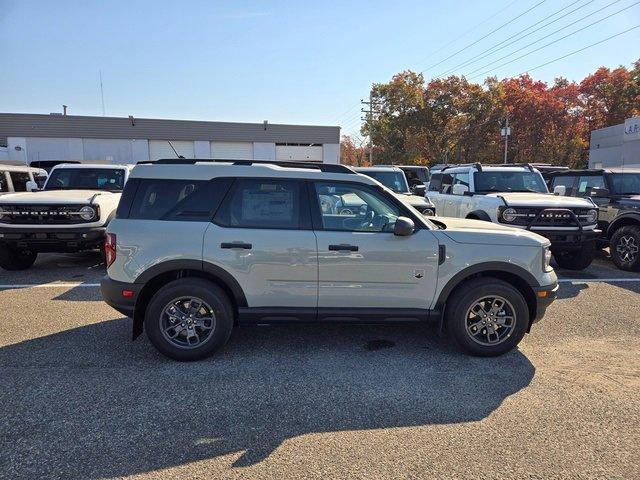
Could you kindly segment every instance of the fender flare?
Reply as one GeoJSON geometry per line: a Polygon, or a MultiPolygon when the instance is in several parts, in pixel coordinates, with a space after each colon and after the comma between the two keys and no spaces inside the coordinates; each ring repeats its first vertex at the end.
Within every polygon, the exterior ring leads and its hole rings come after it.
{"type": "Polygon", "coordinates": [[[142,273],[135,279],[134,283],[145,284],[159,275],[169,272],[183,270],[190,270],[201,271],[215,278],[226,286],[232,293],[235,301],[238,307],[248,307],[246,297],[242,288],[235,278],[227,271],[220,266],[207,262],[199,260],[181,259],[176,260],[170,260],[154,265],[142,273]]]}
{"type": "Polygon", "coordinates": [[[627,223],[627,220],[631,220],[631,223],[636,223],[640,226],[640,214],[635,212],[627,212],[629,213],[624,213],[616,217],[609,225],[606,232],[607,238],[611,238],[613,234],[619,227],[620,223],[624,222],[627,223]]]}
{"type": "Polygon", "coordinates": [[[489,215],[483,210],[476,210],[469,213],[466,218],[469,220],[470,216],[474,216],[478,218],[480,220],[487,221],[491,222],[492,221],[489,215]]]}

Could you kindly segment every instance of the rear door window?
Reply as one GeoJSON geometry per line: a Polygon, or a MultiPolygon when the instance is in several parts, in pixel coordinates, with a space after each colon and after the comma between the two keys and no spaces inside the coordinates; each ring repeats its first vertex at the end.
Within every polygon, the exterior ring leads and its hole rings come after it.
{"type": "Polygon", "coordinates": [[[304,186],[302,182],[296,180],[265,178],[241,178],[236,180],[215,218],[216,223],[230,228],[289,229],[299,229],[310,222],[307,220],[309,216],[308,202],[304,202],[307,208],[302,208],[302,193],[304,186]]]}
{"type": "Polygon", "coordinates": [[[438,173],[433,173],[429,184],[429,188],[428,190],[432,192],[439,192],[440,190],[441,185],[442,181],[442,174],[438,173]]]}
{"type": "Polygon", "coordinates": [[[580,176],[578,180],[578,190],[577,194],[580,196],[587,195],[588,191],[593,188],[605,188],[604,176],[600,175],[593,176],[580,176]]]}

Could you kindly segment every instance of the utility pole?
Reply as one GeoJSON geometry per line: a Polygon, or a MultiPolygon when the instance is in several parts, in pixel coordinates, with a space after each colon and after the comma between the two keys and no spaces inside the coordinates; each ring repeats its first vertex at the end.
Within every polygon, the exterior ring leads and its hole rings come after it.
{"type": "Polygon", "coordinates": [[[366,109],[362,107],[361,112],[366,114],[366,117],[361,117],[361,120],[366,121],[369,127],[369,159],[370,165],[373,165],[373,126],[373,114],[378,112],[374,109],[377,105],[374,103],[372,94],[370,92],[369,101],[361,100],[361,104],[366,105],[370,108],[366,109]]]}
{"type": "Polygon", "coordinates": [[[507,113],[505,121],[505,125],[501,130],[501,134],[504,138],[505,142],[504,147],[504,158],[503,163],[506,164],[508,163],[508,139],[511,133],[509,125],[509,118],[507,113]]]}

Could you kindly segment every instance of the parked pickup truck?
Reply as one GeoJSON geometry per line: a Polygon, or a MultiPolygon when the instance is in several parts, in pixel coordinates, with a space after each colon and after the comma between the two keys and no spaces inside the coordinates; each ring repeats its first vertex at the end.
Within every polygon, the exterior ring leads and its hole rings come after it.
{"type": "Polygon", "coordinates": [[[76,252],[102,248],[106,226],[114,216],[124,186],[128,178],[131,167],[124,165],[61,164],[52,169],[42,191],[16,193],[0,196],[0,266],[6,270],[20,270],[29,268],[35,261],[39,252],[76,252]]]}
{"type": "Polygon", "coordinates": [[[468,165],[446,166],[432,175],[427,194],[436,207],[436,213],[440,216],[484,220],[534,232],[551,240],[551,250],[558,265],[565,269],[582,270],[591,265],[595,252],[595,240],[602,232],[597,229],[598,207],[590,198],[575,198],[559,196],[550,193],[540,172],[531,165],[482,165],[477,163],[468,165]]]}

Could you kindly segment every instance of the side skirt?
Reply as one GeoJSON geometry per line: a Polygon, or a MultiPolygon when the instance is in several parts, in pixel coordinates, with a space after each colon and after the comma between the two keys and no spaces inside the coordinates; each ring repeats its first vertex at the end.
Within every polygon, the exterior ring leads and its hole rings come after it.
{"type": "Polygon", "coordinates": [[[408,323],[438,321],[441,315],[438,311],[426,309],[398,309],[376,308],[316,308],[266,307],[240,307],[238,320],[240,324],[299,323],[360,323],[365,324],[388,323],[408,323]]]}

